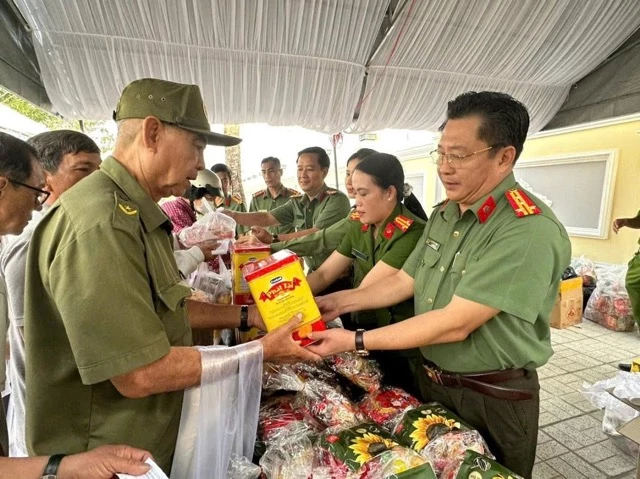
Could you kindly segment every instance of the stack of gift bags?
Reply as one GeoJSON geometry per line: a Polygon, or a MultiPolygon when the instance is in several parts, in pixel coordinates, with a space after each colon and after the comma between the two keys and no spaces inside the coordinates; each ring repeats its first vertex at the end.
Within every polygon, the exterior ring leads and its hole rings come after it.
{"type": "Polygon", "coordinates": [[[422,403],[404,390],[383,385],[381,373],[375,362],[351,353],[344,353],[330,358],[322,364],[301,363],[293,365],[266,365],[263,380],[263,398],[260,413],[255,459],[262,467],[262,477],[268,479],[384,479],[388,478],[411,479],[425,478],[478,479],[501,477],[515,479],[520,477],[497,463],[480,434],[460,418],[438,403],[422,403]]]}

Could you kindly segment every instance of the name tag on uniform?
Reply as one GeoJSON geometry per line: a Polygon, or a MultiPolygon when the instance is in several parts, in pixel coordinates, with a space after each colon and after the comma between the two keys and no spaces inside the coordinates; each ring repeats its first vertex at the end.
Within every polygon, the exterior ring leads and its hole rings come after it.
{"type": "Polygon", "coordinates": [[[441,244],[430,238],[427,238],[426,243],[426,245],[435,251],[438,251],[441,245],[441,244]]]}
{"type": "Polygon", "coordinates": [[[368,255],[354,248],[352,248],[352,250],[351,254],[357,258],[362,260],[365,261],[368,259],[368,255]]]}

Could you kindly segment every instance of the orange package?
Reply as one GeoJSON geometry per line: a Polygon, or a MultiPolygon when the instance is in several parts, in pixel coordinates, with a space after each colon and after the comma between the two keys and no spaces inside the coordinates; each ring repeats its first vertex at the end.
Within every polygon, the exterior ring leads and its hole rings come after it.
{"type": "Polygon", "coordinates": [[[262,260],[246,265],[242,271],[268,332],[286,323],[297,313],[302,313],[302,325],[293,332],[293,339],[299,341],[305,346],[314,342],[307,336],[313,331],[321,331],[326,329],[325,325],[303,272],[298,256],[287,250],[282,250],[262,260]]]}

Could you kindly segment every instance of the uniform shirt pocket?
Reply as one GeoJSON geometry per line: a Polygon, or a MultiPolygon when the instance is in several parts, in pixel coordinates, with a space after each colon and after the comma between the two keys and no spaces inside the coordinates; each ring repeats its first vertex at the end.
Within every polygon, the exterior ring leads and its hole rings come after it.
{"type": "Polygon", "coordinates": [[[186,300],[191,294],[191,290],[187,285],[182,282],[178,282],[171,285],[167,286],[156,292],[157,298],[155,305],[156,312],[163,323],[169,340],[172,345],[176,345],[182,341],[189,328],[186,307],[186,300]]]}

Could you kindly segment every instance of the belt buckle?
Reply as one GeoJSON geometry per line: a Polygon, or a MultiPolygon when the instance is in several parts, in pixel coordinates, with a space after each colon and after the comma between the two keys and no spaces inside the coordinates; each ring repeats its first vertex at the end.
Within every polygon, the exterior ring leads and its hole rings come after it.
{"type": "Polygon", "coordinates": [[[441,375],[441,370],[428,366],[425,366],[426,371],[428,376],[430,380],[436,383],[436,384],[443,385],[441,375]]]}

